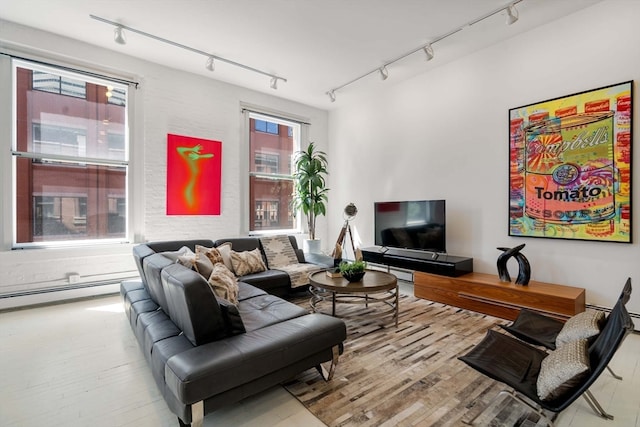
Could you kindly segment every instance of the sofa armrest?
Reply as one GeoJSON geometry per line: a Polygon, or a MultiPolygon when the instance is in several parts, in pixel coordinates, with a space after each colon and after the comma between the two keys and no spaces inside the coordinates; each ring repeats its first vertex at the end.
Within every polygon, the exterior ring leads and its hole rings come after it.
{"type": "Polygon", "coordinates": [[[316,354],[326,351],[328,356],[327,360],[331,360],[331,348],[342,343],[346,338],[346,326],[342,320],[320,314],[309,314],[260,329],[195,347],[172,357],[167,362],[165,368],[165,381],[169,390],[184,404],[192,404],[269,374],[316,354]]]}

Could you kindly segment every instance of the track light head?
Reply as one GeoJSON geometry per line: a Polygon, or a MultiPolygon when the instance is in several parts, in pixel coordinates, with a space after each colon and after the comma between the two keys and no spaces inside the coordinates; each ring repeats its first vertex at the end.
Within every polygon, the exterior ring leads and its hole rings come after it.
{"type": "Polygon", "coordinates": [[[336,101],[336,97],[335,92],[336,91],[332,90],[326,93],[329,97],[331,102],[335,102],[336,101]]]}
{"type": "Polygon", "coordinates": [[[388,71],[385,65],[379,69],[380,75],[382,80],[386,80],[387,79],[389,75],[388,76],[388,71]]]}
{"type": "Polygon", "coordinates": [[[424,51],[426,56],[426,60],[429,61],[434,58],[434,52],[433,48],[431,44],[429,44],[423,47],[423,51],[424,51]]]}
{"type": "Polygon", "coordinates": [[[277,90],[278,77],[272,77],[270,81],[270,88],[276,90],[277,90]]]}
{"type": "Polygon", "coordinates": [[[507,17],[506,21],[507,25],[510,25],[514,23],[518,20],[519,16],[518,10],[516,8],[514,4],[512,4],[507,7],[506,12],[507,10],[507,17]]]}
{"type": "Polygon", "coordinates": [[[209,56],[206,62],[205,68],[208,70],[213,72],[215,69],[215,65],[214,58],[213,56],[209,56]]]}
{"type": "Polygon", "coordinates": [[[124,45],[126,44],[126,40],[123,27],[121,26],[116,26],[114,30],[114,41],[119,44],[124,45]]]}

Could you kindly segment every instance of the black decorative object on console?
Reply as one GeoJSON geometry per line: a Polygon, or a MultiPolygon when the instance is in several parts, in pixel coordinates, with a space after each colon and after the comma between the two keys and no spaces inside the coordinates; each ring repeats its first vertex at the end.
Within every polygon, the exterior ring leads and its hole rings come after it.
{"type": "Polygon", "coordinates": [[[499,255],[497,262],[498,274],[502,282],[512,282],[507,267],[507,263],[510,258],[513,257],[517,260],[519,268],[518,276],[515,283],[522,285],[526,285],[529,283],[531,272],[530,265],[527,259],[520,251],[526,244],[522,244],[513,248],[498,247],[497,249],[503,251],[503,253],[499,255]]]}

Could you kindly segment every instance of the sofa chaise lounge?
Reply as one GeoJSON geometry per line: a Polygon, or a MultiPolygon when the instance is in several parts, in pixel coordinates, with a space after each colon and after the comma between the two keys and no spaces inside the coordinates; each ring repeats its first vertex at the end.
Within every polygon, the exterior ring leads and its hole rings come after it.
{"type": "MultiPolygon", "coordinates": [[[[142,279],[122,282],[121,289],[125,310],[135,335],[150,366],[154,379],[170,409],[175,413],[181,426],[188,425],[201,426],[204,415],[271,387],[307,369],[316,367],[327,380],[331,379],[346,337],[346,327],[343,321],[326,315],[313,313],[243,281],[238,281],[238,301],[235,305],[215,295],[206,279],[196,271],[173,260],[166,252],[175,252],[186,246],[192,250],[197,246],[214,247],[212,240],[188,240],[142,244],[134,247],[134,256],[142,279]]],[[[266,273],[266,280],[273,280],[275,273],[266,273]]]]}

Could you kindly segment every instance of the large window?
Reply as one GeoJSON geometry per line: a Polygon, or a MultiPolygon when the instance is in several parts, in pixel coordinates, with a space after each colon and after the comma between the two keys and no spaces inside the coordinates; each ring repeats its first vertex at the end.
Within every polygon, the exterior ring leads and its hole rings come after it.
{"type": "Polygon", "coordinates": [[[283,119],[279,119],[249,112],[249,231],[258,233],[263,231],[284,230],[292,231],[297,229],[296,215],[291,211],[291,200],[294,189],[292,175],[292,159],[295,152],[299,150],[300,144],[300,124],[283,119]]]}
{"type": "Polygon", "coordinates": [[[14,245],[19,247],[64,244],[85,241],[124,241],[127,237],[127,180],[128,168],[127,85],[86,76],[53,67],[47,67],[23,61],[14,61],[13,69],[15,98],[14,113],[16,129],[12,152],[14,159],[14,206],[15,212],[14,245]]]}

